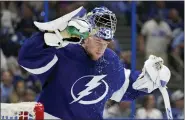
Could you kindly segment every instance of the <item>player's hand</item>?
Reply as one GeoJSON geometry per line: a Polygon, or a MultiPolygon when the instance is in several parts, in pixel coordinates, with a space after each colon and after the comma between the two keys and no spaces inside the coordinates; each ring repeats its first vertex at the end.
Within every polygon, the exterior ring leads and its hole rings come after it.
{"type": "Polygon", "coordinates": [[[143,68],[142,72],[135,82],[133,84],[133,88],[137,90],[143,91],[149,93],[150,93],[154,90],[160,87],[166,87],[166,86],[170,79],[171,75],[171,73],[169,69],[164,65],[163,64],[163,60],[162,58],[151,55],[150,55],[148,60],[146,60],[143,68]]]}

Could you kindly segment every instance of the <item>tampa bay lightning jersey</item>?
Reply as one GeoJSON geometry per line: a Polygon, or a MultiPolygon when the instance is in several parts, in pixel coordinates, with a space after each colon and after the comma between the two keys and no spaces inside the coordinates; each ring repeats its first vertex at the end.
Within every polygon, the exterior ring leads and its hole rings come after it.
{"type": "Polygon", "coordinates": [[[120,63],[119,58],[111,49],[106,49],[105,53],[99,60],[95,61],[90,58],[82,46],[78,44],[70,44],[63,48],[58,49],[45,45],[44,40],[44,33],[38,32],[31,37],[25,40],[25,41],[19,52],[18,61],[21,67],[22,67],[29,72],[37,76],[40,80],[43,88],[38,101],[42,103],[45,108],[45,112],[65,120],[84,119],[103,119],[103,113],[105,102],[110,98],[116,101],[133,100],[139,96],[146,94],[140,91],[137,91],[132,88],[132,84],[137,78],[140,72],[129,72],[123,67],[121,61],[120,63]]]}

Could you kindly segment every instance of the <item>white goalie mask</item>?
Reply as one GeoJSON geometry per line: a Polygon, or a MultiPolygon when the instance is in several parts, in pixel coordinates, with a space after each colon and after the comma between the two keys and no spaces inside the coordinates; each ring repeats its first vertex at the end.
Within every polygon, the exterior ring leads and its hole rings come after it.
{"type": "Polygon", "coordinates": [[[116,15],[111,11],[105,7],[104,6],[102,7],[97,7],[87,14],[87,18],[93,29],[102,28],[102,27],[104,28],[108,28],[112,29],[113,33],[115,33],[116,29],[117,22],[116,15]]]}

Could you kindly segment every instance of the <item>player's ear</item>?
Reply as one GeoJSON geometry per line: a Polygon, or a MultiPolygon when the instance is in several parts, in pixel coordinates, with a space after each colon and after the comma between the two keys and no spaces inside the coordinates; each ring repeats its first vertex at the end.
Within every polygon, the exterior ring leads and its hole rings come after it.
{"type": "Polygon", "coordinates": [[[109,44],[114,41],[112,40],[106,42],[109,44]]]}

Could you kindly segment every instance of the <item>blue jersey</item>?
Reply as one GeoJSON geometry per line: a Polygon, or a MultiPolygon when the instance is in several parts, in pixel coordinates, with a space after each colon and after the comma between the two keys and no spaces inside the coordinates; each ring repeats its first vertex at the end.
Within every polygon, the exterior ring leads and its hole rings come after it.
{"type": "Polygon", "coordinates": [[[83,47],[78,44],[70,44],[63,48],[58,49],[45,45],[44,40],[44,34],[41,32],[35,34],[31,37],[26,40],[23,45],[19,52],[19,56],[18,61],[21,66],[29,72],[36,75],[40,79],[43,88],[38,101],[44,105],[46,112],[62,119],[68,119],[66,120],[75,119],[102,119],[105,102],[110,98],[117,101],[126,100],[133,100],[139,96],[145,94],[144,92],[134,90],[132,87],[132,83],[138,78],[139,72],[135,72],[131,73],[123,68],[122,64],[119,60],[119,58],[111,49],[106,49],[105,53],[99,60],[95,61],[90,58],[83,47]],[[128,89],[124,86],[128,85],[128,89]]]}

